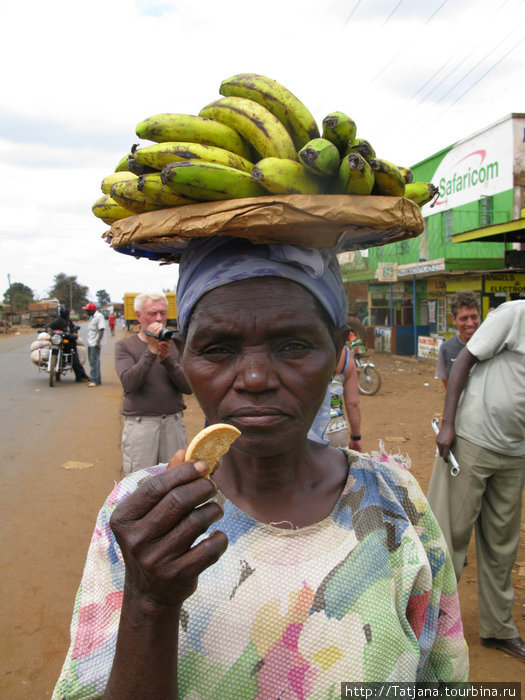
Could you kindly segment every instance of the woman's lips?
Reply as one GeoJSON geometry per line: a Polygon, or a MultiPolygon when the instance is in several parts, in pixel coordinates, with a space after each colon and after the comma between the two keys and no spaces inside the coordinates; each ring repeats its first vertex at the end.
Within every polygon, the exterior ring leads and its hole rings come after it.
{"type": "Polygon", "coordinates": [[[287,414],[278,409],[272,408],[257,408],[251,407],[236,410],[228,416],[227,421],[239,427],[269,426],[283,421],[288,418],[287,414]]]}

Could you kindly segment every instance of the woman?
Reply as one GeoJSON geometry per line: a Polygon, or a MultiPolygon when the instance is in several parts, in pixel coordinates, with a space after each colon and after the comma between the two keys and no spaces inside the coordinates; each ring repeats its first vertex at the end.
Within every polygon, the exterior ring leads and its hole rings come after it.
{"type": "Polygon", "coordinates": [[[205,465],[173,459],[174,469],[161,465],[130,475],[115,488],[100,513],[75,607],[71,647],[53,698],[170,698],[324,698],[338,696],[343,681],[466,681],[468,668],[454,575],[441,533],[422,493],[407,470],[306,439],[347,336],[345,299],[336,257],[327,250],[306,250],[291,246],[255,246],[246,241],[216,238],[193,241],[182,259],[177,294],[183,369],[209,422],[230,422],[242,432],[211,481],[202,477],[205,465]]]}

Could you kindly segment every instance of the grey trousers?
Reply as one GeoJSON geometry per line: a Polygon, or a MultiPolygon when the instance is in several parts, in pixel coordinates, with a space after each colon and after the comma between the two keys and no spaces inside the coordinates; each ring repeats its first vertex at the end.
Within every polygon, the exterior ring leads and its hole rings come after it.
{"type": "Polygon", "coordinates": [[[512,607],[514,600],[514,593],[511,581],[511,572],[515,562],[520,539],[522,493],[525,480],[525,456],[511,457],[488,450],[459,437],[453,449],[461,470],[457,477],[450,476],[450,465],[437,458],[434,467],[428,491],[428,500],[447,541],[457,578],[461,575],[473,528],[475,529],[478,578],[478,600],[480,637],[512,638],[519,634],[512,618],[512,607]]]}
{"type": "Polygon", "coordinates": [[[156,464],[168,462],[176,451],[187,446],[186,432],[182,412],[176,414],[157,416],[125,416],[121,446],[123,458],[123,468],[125,473],[133,472],[156,464]]]}

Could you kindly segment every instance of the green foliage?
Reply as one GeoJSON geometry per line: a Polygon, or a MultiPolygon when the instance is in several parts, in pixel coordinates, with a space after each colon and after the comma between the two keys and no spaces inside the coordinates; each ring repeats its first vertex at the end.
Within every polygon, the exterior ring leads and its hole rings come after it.
{"type": "Polygon", "coordinates": [[[101,307],[109,305],[111,303],[111,299],[109,293],[104,289],[96,291],[96,295],[97,301],[99,306],[101,307]]]}
{"type": "Polygon", "coordinates": [[[50,298],[58,298],[61,304],[66,306],[71,310],[78,310],[87,303],[89,288],[78,283],[76,275],[70,276],[63,273],[57,273],[54,278],[54,283],[48,293],[50,298]]]}
{"type": "Polygon", "coordinates": [[[10,305],[14,311],[22,312],[27,310],[30,302],[34,301],[34,295],[32,290],[24,284],[19,282],[13,282],[10,286],[4,293],[3,302],[10,305]]]}

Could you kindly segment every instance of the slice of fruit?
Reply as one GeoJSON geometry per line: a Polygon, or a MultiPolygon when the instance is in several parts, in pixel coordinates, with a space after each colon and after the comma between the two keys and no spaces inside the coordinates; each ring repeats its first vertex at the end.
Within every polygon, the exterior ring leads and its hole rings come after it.
{"type": "Polygon", "coordinates": [[[232,443],[240,436],[241,432],[232,425],[223,423],[218,423],[209,426],[200,431],[193,439],[187,448],[185,457],[186,461],[193,460],[201,460],[208,466],[209,470],[206,476],[209,477],[219,465],[220,459],[229,449],[232,443]]]}

